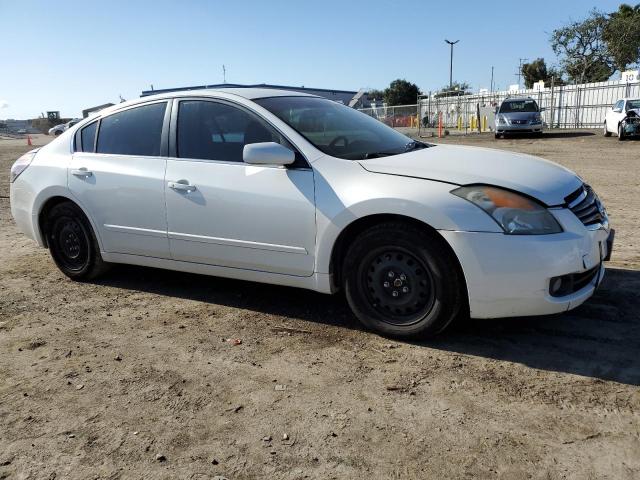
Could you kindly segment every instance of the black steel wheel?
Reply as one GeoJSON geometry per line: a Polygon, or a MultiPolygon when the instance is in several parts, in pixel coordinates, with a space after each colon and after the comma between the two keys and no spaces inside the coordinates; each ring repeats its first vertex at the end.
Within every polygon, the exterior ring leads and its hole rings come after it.
{"type": "Polygon", "coordinates": [[[618,129],[618,140],[621,141],[625,140],[625,137],[624,128],[622,124],[619,124],[618,129]]]}
{"type": "Polygon", "coordinates": [[[394,325],[409,325],[418,321],[433,308],[435,297],[433,281],[430,271],[421,260],[405,249],[382,247],[370,253],[361,263],[359,267],[363,285],[366,285],[366,295],[372,306],[382,314],[385,322],[394,325]]]}
{"type": "Polygon", "coordinates": [[[467,310],[464,280],[458,263],[443,239],[437,233],[413,224],[390,222],[375,226],[361,233],[347,250],[342,277],[347,300],[354,313],[365,326],[382,334],[401,338],[424,337],[436,334],[443,330],[458,316],[467,310]]]}
{"type": "Polygon", "coordinates": [[[47,215],[44,227],[48,245],[54,262],[63,273],[74,280],[88,280],[94,278],[105,271],[109,265],[102,260],[96,239],[88,220],[80,208],[72,202],[63,202],[54,206],[47,215]]]}

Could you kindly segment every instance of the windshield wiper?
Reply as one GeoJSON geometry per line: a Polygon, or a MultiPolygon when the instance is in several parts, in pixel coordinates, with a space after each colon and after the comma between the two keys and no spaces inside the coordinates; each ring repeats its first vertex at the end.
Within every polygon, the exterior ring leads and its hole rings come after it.
{"type": "Polygon", "coordinates": [[[426,148],[429,146],[421,142],[415,141],[412,142],[410,142],[405,145],[405,153],[408,152],[415,150],[426,148]]]}
{"type": "Polygon", "coordinates": [[[370,152],[362,154],[360,159],[363,160],[383,157],[397,155],[415,150],[423,149],[429,147],[429,145],[417,141],[413,141],[406,144],[403,150],[390,151],[386,151],[370,152]]]}
{"type": "Polygon", "coordinates": [[[398,153],[384,152],[368,152],[370,153],[365,153],[362,158],[364,160],[368,159],[384,157],[394,155],[398,153]]]}

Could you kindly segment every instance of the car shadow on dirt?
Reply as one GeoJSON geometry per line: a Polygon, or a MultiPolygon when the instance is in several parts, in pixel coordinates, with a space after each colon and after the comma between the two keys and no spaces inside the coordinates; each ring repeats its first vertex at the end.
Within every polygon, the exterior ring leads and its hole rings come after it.
{"type": "MultiPolygon", "coordinates": [[[[609,268],[602,286],[587,303],[568,313],[552,316],[512,318],[489,320],[467,320],[459,323],[442,335],[430,340],[410,343],[420,346],[464,354],[523,364],[532,368],[573,374],[640,386],[640,271],[609,268]]],[[[96,283],[115,287],[187,299],[301,320],[332,326],[363,330],[350,311],[342,294],[330,296],[305,290],[131,266],[119,266],[96,283]]]]}
{"type": "Polygon", "coordinates": [[[572,138],[593,136],[598,134],[592,131],[547,131],[542,132],[544,133],[540,136],[533,135],[530,133],[519,133],[515,132],[509,133],[503,138],[510,139],[526,138],[545,139],[557,139],[572,138]]]}

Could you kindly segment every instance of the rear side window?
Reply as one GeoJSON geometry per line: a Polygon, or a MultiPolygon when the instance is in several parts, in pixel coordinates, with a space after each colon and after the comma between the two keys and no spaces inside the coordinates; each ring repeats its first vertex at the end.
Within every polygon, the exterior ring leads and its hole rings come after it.
{"type": "Polygon", "coordinates": [[[97,153],[145,156],[160,156],[162,130],[166,106],[166,102],[162,102],[129,109],[106,117],[101,120],[96,149],[97,153]]]}
{"type": "Polygon", "coordinates": [[[177,156],[183,158],[217,160],[233,162],[242,162],[243,148],[246,144],[265,142],[274,142],[279,143],[293,150],[285,139],[275,130],[259,118],[241,109],[226,104],[208,101],[180,101],[179,105],[177,128],[177,156]]]}
{"type": "Polygon", "coordinates": [[[97,125],[98,122],[94,122],[79,130],[76,134],[76,151],[89,152],[94,152],[96,131],[97,125]]]}

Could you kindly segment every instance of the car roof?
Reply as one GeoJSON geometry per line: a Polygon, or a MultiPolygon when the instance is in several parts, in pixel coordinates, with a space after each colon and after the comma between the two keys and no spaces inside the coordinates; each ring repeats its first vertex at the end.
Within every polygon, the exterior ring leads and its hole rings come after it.
{"type": "Polygon", "coordinates": [[[151,101],[176,98],[193,97],[229,98],[235,96],[251,100],[274,97],[293,97],[325,98],[324,97],[296,91],[266,88],[218,88],[216,89],[205,89],[183,90],[167,92],[155,95],[149,95],[117,104],[99,111],[95,115],[91,115],[90,118],[102,117],[116,111],[142,103],[147,103],[151,101]]]}
{"type": "Polygon", "coordinates": [[[503,100],[504,101],[533,101],[535,100],[531,97],[508,97],[503,100]]]}
{"type": "MultiPolygon", "coordinates": [[[[296,91],[265,88],[220,88],[218,89],[209,89],[188,91],[198,94],[195,92],[211,92],[210,94],[221,92],[228,93],[252,100],[261,98],[285,96],[294,96],[317,97],[319,96],[296,91]]],[[[176,92],[178,95],[185,92],[176,92]]]]}

